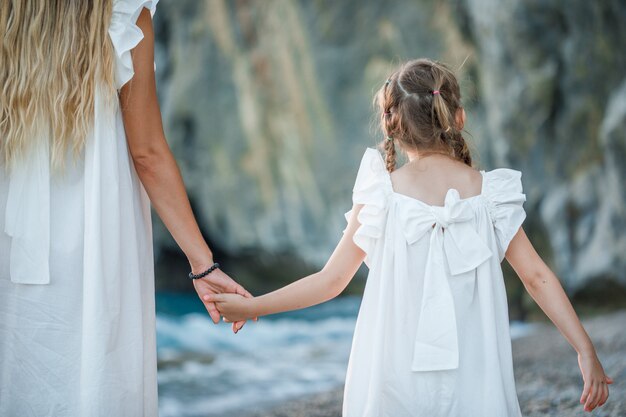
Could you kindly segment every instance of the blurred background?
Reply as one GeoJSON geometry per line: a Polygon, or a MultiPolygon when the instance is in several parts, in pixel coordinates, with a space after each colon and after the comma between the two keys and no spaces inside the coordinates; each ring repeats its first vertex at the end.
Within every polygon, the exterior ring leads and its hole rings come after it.
{"type": "MultiPolygon", "coordinates": [[[[321,268],[346,227],[343,213],[351,208],[351,189],[363,151],[382,139],[374,123],[372,96],[396,66],[407,59],[425,57],[442,60],[457,70],[468,118],[467,131],[477,169],[507,167],[522,170],[528,217],[523,226],[537,249],[558,276],[580,316],[595,316],[626,307],[626,58],[626,2],[618,0],[589,1],[531,0],[341,0],[161,0],[155,18],[157,78],[166,134],[179,163],[201,228],[223,268],[255,294],[267,292],[321,268]]],[[[343,383],[353,328],[367,271],[362,269],[343,296],[327,304],[298,312],[262,318],[258,323],[250,323],[235,337],[226,325],[212,326],[186,277],[189,266],[155,214],[160,403],[162,417],[241,415],[302,396],[335,389],[343,383]]],[[[504,262],[513,339],[532,331],[533,322],[547,320],[504,262]]]]}

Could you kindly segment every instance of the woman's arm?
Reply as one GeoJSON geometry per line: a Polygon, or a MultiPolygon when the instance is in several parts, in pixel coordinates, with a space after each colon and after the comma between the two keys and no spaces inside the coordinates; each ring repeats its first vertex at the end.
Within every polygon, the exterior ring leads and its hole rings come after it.
{"type": "Polygon", "coordinates": [[[354,234],[360,225],[356,217],[363,206],[357,205],[353,210],[344,234],[324,268],[318,272],[303,278],[275,291],[256,298],[248,299],[236,295],[226,294],[218,294],[211,296],[210,300],[216,302],[218,310],[222,313],[227,320],[243,320],[254,317],[292,310],[300,309],[324,302],[337,296],[345,289],[363,261],[365,254],[353,241],[354,234]]]}
{"type": "MultiPolygon", "coordinates": [[[[198,273],[213,265],[213,256],[200,231],[192,211],[180,172],[165,138],[157,95],[154,68],[154,37],[150,12],[144,7],[137,22],[145,37],[132,51],[134,77],[122,87],[120,94],[120,102],[128,144],[137,173],[148,194],[155,209],[169,231],[188,259],[192,272],[198,273]]],[[[219,269],[204,278],[192,281],[200,297],[217,292],[233,292],[247,296],[251,295],[219,269]]],[[[213,303],[204,303],[214,322],[218,323],[220,316],[213,303]]],[[[244,323],[238,323],[239,328],[244,323]]]]}
{"type": "Polygon", "coordinates": [[[582,325],[575,311],[561,285],[559,280],[538,254],[529,240],[521,226],[517,233],[510,243],[506,253],[506,258],[520,278],[528,292],[531,296],[577,352],[585,385],[580,401],[585,403],[585,410],[590,410],[604,403],[608,396],[608,388],[603,382],[612,383],[612,379],[605,375],[604,371],[598,359],[592,342],[582,325]]]}

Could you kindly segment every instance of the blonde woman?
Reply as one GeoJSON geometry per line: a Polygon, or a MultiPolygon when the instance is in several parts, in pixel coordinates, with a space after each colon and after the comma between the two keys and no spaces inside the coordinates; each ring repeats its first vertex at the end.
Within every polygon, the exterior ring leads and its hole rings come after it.
{"type": "MultiPolygon", "coordinates": [[[[157,415],[157,390],[153,267],[150,214],[150,201],[189,260],[192,274],[205,276],[192,280],[200,297],[219,292],[249,293],[218,269],[195,221],[177,165],[165,140],[155,91],[152,20],[157,0],[3,0],[0,4],[0,304],[0,416],[80,416],[133,417],[157,415]]],[[[205,303],[214,321],[220,320],[213,304],[205,303]]],[[[233,324],[236,332],[244,323],[233,324]]]]}

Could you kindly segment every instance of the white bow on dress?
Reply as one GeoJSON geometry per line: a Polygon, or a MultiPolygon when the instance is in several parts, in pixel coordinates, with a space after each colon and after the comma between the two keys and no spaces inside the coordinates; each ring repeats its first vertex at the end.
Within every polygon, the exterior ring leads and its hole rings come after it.
{"type": "Polygon", "coordinates": [[[475,269],[492,255],[491,251],[481,239],[475,230],[471,222],[474,217],[474,211],[469,200],[461,199],[456,189],[449,189],[446,195],[444,206],[435,206],[425,205],[425,210],[415,210],[415,206],[401,205],[402,215],[405,219],[405,236],[409,244],[416,243],[427,231],[432,229],[425,273],[422,304],[415,340],[412,371],[427,371],[451,369],[457,368],[459,363],[459,352],[454,300],[448,281],[449,276],[455,277],[465,273],[474,273],[475,269]]]}

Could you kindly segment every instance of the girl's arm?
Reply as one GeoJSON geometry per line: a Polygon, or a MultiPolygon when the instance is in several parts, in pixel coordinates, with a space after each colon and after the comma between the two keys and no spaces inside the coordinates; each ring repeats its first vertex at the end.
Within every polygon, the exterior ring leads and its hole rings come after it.
{"type": "Polygon", "coordinates": [[[582,325],[568,298],[561,285],[559,280],[538,254],[529,240],[521,226],[517,233],[510,243],[506,253],[506,258],[520,278],[528,292],[576,351],[584,381],[584,387],[580,402],[585,404],[585,410],[590,411],[597,406],[604,404],[608,396],[608,384],[612,383],[612,379],[606,375],[599,361],[594,347],[591,340],[582,325]]]}
{"type": "MultiPolygon", "coordinates": [[[[144,7],[137,22],[145,37],[132,51],[133,66],[135,74],[130,81],[123,86],[120,92],[120,104],[129,148],[135,168],[159,216],[188,259],[191,269],[195,273],[202,272],[213,264],[213,256],[200,231],[192,211],[179,169],[165,138],[157,96],[154,68],[154,37],[150,12],[144,7]]],[[[194,285],[200,297],[217,292],[234,292],[247,296],[252,296],[218,268],[205,278],[193,280],[194,285]]],[[[218,323],[220,316],[213,303],[204,303],[213,321],[218,323]]],[[[239,322],[234,330],[238,330],[244,324],[239,322]]]]}
{"type": "Polygon", "coordinates": [[[229,294],[218,294],[210,296],[208,300],[216,303],[218,309],[227,321],[237,321],[264,315],[305,308],[334,298],[344,290],[364,260],[365,254],[353,241],[354,234],[360,225],[357,216],[363,205],[355,205],[347,226],[342,237],[324,268],[318,272],[303,278],[273,292],[251,299],[247,299],[240,296],[229,294]]]}

